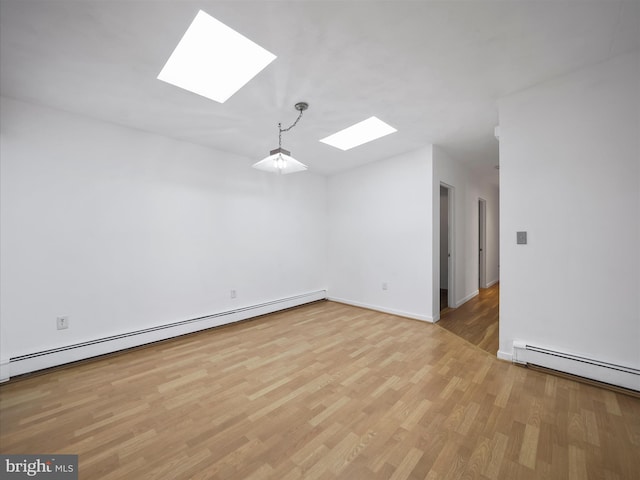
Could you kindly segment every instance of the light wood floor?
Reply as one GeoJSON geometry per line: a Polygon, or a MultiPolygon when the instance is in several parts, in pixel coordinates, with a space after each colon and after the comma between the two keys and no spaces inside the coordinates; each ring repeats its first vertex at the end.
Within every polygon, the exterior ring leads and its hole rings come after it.
{"type": "Polygon", "coordinates": [[[1,453],[78,453],[81,479],[365,479],[640,479],[640,399],[507,364],[435,325],[329,302],[320,302],[233,326],[212,330],[97,360],[17,380],[0,386],[1,453]]]}
{"type": "Polygon", "coordinates": [[[487,289],[481,289],[478,295],[456,309],[447,308],[442,311],[439,326],[448,330],[491,354],[496,356],[499,346],[499,283],[487,289]]]}

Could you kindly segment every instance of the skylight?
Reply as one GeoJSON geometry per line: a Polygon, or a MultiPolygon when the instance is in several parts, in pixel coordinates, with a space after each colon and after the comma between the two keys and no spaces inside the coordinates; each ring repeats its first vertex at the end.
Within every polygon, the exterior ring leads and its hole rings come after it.
{"type": "Polygon", "coordinates": [[[211,16],[200,10],[171,55],[157,78],[168,83],[221,103],[227,100],[277,57],[276,56],[211,16]]]}
{"type": "Polygon", "coordinates": [[[390,126],[376,117],[374,116],[320,140],[322,142],[345,151],[355,147],[382,137],[397,131],[396,129],[390,126]]]}

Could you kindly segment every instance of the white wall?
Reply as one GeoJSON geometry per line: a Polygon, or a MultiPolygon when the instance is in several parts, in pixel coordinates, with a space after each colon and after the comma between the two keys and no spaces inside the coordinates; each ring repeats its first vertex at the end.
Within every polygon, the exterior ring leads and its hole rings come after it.
{"type": "Polygon", "coordinates": [[[485,258],[486,266],[486,286],[489,287],[500,281],[500,190],[498,186],[493,186],[489,185],[484,189],[487,195],[490,195],[491,203],[486,205],[486,235],[485,258]]]}
{"type": "Polygon", "coordinates": [[[253,161],[210,149],[9,99],[1,98],[1,132],[1,346],[2,359],[191,318],[326,288],[326,178],[309,173],[279,176],[249,168],[253,161]],[[70,329],[56,331],[55,318],[68,314],[70,329]],[[237,299],[230,299],[230,289],[237,289],[237,299]]]}
{"type": "Polygon", "coordinates": [[[487,281],[492,284],[498,281],[498,187],[485,179],[479,178],[465,166],[449,157],[440,147],[432,147],[371,164],[328,178],[329,226],[329,297],[335,300],[430,321],[439,320],[440,276],[440,182],[455,187],[449,204],[454,210],[454,299],[456,306],[478,294],[478,198],[487,200],[487,281]],[[387,283],[389,290],[383,290],[382,283],[387,283]]]}
{"type": "MultiPolygon", "coordinates": [[[[432,178],[431,147],[371,164],[332,176],[328,180],[328,211],[329,225],[328,248],[329,295],[331,299],[424,320],[432,320],[433,300],[430,294],[433,288],[432,267],[432,178]],[[388,289],[382,290],[383,281],[387,283],[388,289]]],[[[440,285],[436,279],[436,289],[440,285]]]]}
{"type": "MultiPolygon", "coordinates": [[[[454,300],[454,305],[459,306],[478,294],[478,273],[479,263],[478,238],[479,226],[478,203],[480,198],[486,200],[487,231],[486,236],[486,270],[487,284],[492,285],[499,280],[498,264],[499,260],[499,204],[498,187],[482,176],[478,177],[466,166],[452,158],[440,146],[433,146],[433,210],[436,215],[440,213],[440,185],[445,184],[453,188],[453,195],[450,194],[449,204],[453,211],[454,218],[453,225],[452,272],[454,276],[454,289],[448,293],[454,300]]],[[[440,225],[437,221],[434,225],[434,267],[433,276],[436,287],[433,292],[434,299],[439,293],[440,266],[439,260],[440,250],[440,225]]],[[[433,317],[439,319],[439,312],[434,304],[433,317]]]]}
{"type": "MultiPolygon", "coordinates": [[[[37,352],[325,289],[336,300],[429,321],[439,319],[439,237],[440,181],[454,186],[456,215],[456,300],[459,305],[477,290],[477,197],[486,198],[489,226],[497,215],[497,190],[473,179],[472,174],[436,147],[429,147],[326,178],[307,173],[279,177],[249,168],[254,161],[199,146],[2,97],[1,110],[1,304],[0,319],[2,360],[37,352]],[[55,317],[68,314],[71,328],[59,332],[55,327],[55,317]],[[231,288],[239,292],[236,300],[229,297],[231,288]]],[[[497,280],[497,239],[488,227],[488,278],[497,280]]]]}
{"type": "Polygon", "coordinates": [[[635,52],[547,82],[503,99],[499,102],[501,175],[501,282],[500,355],[504,358],[511,356],[513,340],[519,340],[633,368],[640,368],[640,145],[640,86],[639,53],[635,52]],[[516,245],[516,231],[528,231],[528,245],[516,245]]]}

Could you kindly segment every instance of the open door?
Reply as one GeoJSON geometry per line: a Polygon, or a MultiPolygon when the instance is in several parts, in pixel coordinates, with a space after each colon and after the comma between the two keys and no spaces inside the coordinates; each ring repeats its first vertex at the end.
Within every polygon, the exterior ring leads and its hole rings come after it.
{"type": "Polygon", "coordinates": [[[478,205],[478,220],[479,218],[478,226],[478,257],[479,261],[478,268],[478,288],[487,288],[486,273],[486,200],[479,198],[478,205]]]}
{"type": "Polygon", "coordinates": [[[453,227],[454,223],[453,218],[454,209],[453,204],[453,187],[445,184],[441,184],[440,189],[440,310],[441,312],[447,308],[455,308],[453,253],[454,238],[453,231],[453,227]]]}

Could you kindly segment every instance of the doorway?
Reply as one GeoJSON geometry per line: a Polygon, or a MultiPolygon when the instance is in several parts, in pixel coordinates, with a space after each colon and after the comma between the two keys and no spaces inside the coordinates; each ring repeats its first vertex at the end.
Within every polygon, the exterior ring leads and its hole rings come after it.
{"type": "Polygon", "coordinates": [[[478,234],[478,287],[480,289],[487,288],[486,273],[486,200],[479,198],[478,203],[478,217],[479,221],[478,234]]]}
{"type": "Polygon", "coordinates": [[[454,197],[453,193],[454,191],[453,187],[442,183],[440,186],[440,313],[449,308],[455,308],[454,284],[453,249],[454,242],[453,227],[454,223],[453,218],[454,208],[453,203],[454,197]]]}

